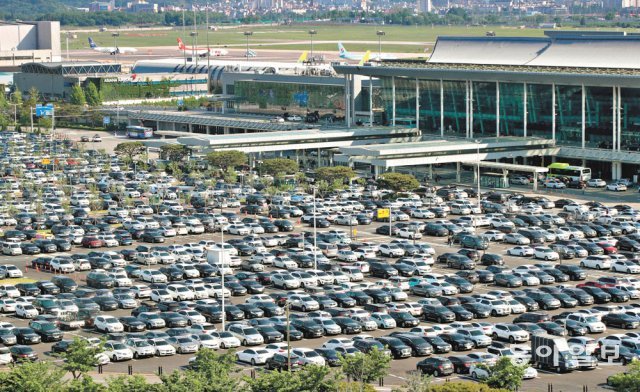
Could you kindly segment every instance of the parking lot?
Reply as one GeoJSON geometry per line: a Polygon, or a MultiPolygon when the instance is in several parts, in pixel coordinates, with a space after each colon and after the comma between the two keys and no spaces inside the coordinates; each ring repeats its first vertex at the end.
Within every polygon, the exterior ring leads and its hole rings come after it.
{"type": "MultiPolygon", "coordinates": [[[[438,301],[449,306],[457,306],[450,298],[462,298],[465,304],[471,303],[470,295],[486,295],[475,300],[511,299],[506,294],[495,290],[514,291],[524,287],[498,287],[490,282],[474,283],[472,292],[460,294],[453,284],[445,284],[444,275],[452,275],[462,271],[449,267],[447,262],[438,262],[438,258],[448,253],[458,253],[462,248],[461,243],[466,235],[475,239],[483,235],[487,238],[498,237],[502,234],[524,230],[535,231],[547,230],[546,247],[558,242],[550,232],[555,230],[557,235],[583,230],[574,225],[599,222],[605,230],[593,237],[592,248],[585,243],[583,247],[594,253],[599,247],[604,252],[617,253],[616,241],[628,236],[623,242],[628,249],[634,249],[634,233],[640,214],[632,209],[639,207],[635,201],[638,194],[631,190],[625,193],[607,193],[603,191],[588,189],[583,195],[581,191],[567,191],[561,194],[546,193],[551,200],[570,198],[581,205],[590,200],[612,201],[605,206],[575,207],[583,210],[579,213],[573,213],[571,208],[542,208],[543,200],[528,200],[500,216],[492,215],[493,220],[479,223],[471,217],[478,217],[487,215],[486,208],[495,208],[484,202],[485,211],[479,214],[462,210],[457,204],[465,194],[459,193],[449,203],[441,202],[426,195],[419,196],[405,195],[404,199],[391,204],[381,201],[379,190],[354,188],[348,192],[342,192],[330,197],[316,200],[315,208],[310,194],[279,195],[270,198],[271,211],[262,215],[256,215],[245,212],[238,205],[231,207],[232,199],[243,200],[257,192],[249,186],[221,186],[197,184],[183,190],[194,195],[209,192],[214,202],[209,205],[192,210],[193,213],[201,214],[200,219],[207,232],[199,234],[172,235],[171,230],[180,231],[184,226],[188,232],[194,224],[188,221],[190,212],[181,211],[176,206],[189,207],[184,199],[178,197],[179,189],[167,189],[182,184],[175,179],[166,179],[166,187],[152,187],[148,185],[158,183],[158,172],[147,171],[129,172],[126,168],[118,169],[123,178],[108,175],[121,163],[106,157],[98,158],[87,152],[101,147],[102,143],[111,147],[120,139],[113,139],[87,146],[81,151],[69,153],[76,155],[73,160],[86,159],[88,164],[71,164],[67,157],[67,164],[57,168],[58,174],[54,181],[43,181],[39,184],[45,191],[41,194],[31,192],[29,198],[25,198],[25,183],[35,181],[22,179],[26,172],[37,173],[42,172],[47,173],[49,169],[33,159],[33,152],[24,147],[22,152],[16,152],[16,145],[4,138],[5,151],[12,145],[12,156],[22,156],[24,167],[4,177],[13,179],[4,183],[14,190],[3,193],[13,195],[4,199],[7,220],[13,216],[21,221],[4,227],[5,239],[10,242],[16,231],[31,231],[37,224],[37,237],[27,241],[20,241],[21,246],[47,236],[54,231],[59,231],[58,239],[84,241],[89,237],[97,236],[98,245],[106,245],[106,238],[99,238],[112,232],[119,245],[107,248],[102,246],[91,250],[75,243],[69,251],[60,251],[59,247],[51,254],[0,256],[0,265],[15,265],[21,270],[24,276],[32,281],[50,280],[55,274],[49,271],[52,260],[41,259],[33,265],[38,258],[47,257],[64,260],[66,256],[108,251],[123,254],[122,250],[142,250],[141,246],[150,247],[149,251],[156,251],[171,254],[175,257],[182,257],[184,261],[181,265],[186,269],[192,265],[210,262],[219,271],[218,265],[207,256],[208,252],[219,254],[215,245],[221,242],[220,226],[225,228],[224,242],[233,244],[234,251],[238,249],[247,254],[240,256],[241,261],[231,269],[234,275],[243,272],[245,276],[226,276],[226,287],[239,291],[236,281],[260,279],[261,283],[258,287],[264,286],[264,293],[273,295],[274,299],[280,301],[294,294],[292,290],[275,289],[264,280],[275,276],[275,272],[283,272],[283,268],[276,268],[271,264],[277,260],[270,260],[264,267],[264,274],[257,276],[244,271],[239,264],[252,265],[248,260],[264,260],[251,253],[269,253],[278,258],[277,263],[293,262],[289,272],[314,270],[314,264],[325,273],[320,276],[332,275],[332,281],[322,292],[315,288],[319,284],[307,284],[307,294],[317,295],[345,293],[361,302],[356,306],[347,308],[349,317],[367,316],[364,309],[366,302],[374,303],[372,297],[361,292],[367,288],[385,288],[392,290],[401,281],[410,286],[428,285],[432,289],[436,287],[454,287],[454,293],[450,295],[441,294],[438,301]],[[369,224],[359,224],[352,227],[338,224],[342,220],[350,221],[356,216],[360,223],[376,216],[378,211],[390,207],[393,218],[392,224],[402,231],[402,236],[407,237],[405,243],[394,246],[403,248],[397,257],[388,257],[376,252],[376,248],[385,248],[400,237],[380,234],[380,228],[389,223],[373,221],[369,224]],[[351,275],[352,282],[346,272],[333,272],[342,267],[356,265],[361,269],[368,266],[370,262],[391,266],[405,275],[405,279],[389,279],[382,277],[374,277],[365,272],[361,282],[356,275],[351,275]],[[87,214],[84,209],[73,205],[67,207],[68,211],[54,213],[57,208],[67,204],[67,199],[73,199],[74,195],[85,195],[89,188],[92,194],[80,199],[122,200],[109,208],[97,208],[87,214]],[[289,221],[293,231],[255,234],[255,238],[249,238],[248,234],[230,234],[239,231],[253,231],[258,226],[265,228],[277,223],[281,228],[287,227],[283,220],[289,221]],[[347,258],[351,251],[366,254],[367,259],[359,260],[358,264],[333,257],[327,258],[325,254],[332,256],[332,249],[344,251],[347,258]],[[273,209],[280,197],[284,200],[283,209],[278,212],[284,215],[290,206],[298,205],[303,210],[303,216],[276,218],[278,211],[273,209]],[[305,222],[314,209],[323,215],[317,220],[328,221],[329,227],[318,227],[315,233],[319,234],[314,241],[314,231],[310,224],[305,222]],[[429,209],[435,212],[448,208],[454,209],[444,217],[421,218],[411,217],[421,214],[415,211],[429,209]],[[114,192],[95,191],[92,184],[102,183],[113,185],[122,185],[123,190],[114,192]],[[136,202],[141,205],[140,210],[148,206],[153,198],[159,201],[158,205],[165,205],[149,213],[133,210],[136,202]],[[86,232],[97,229],[96,235],[82,234],[79,239],[74,227],[70,235],[59,226],[80,226],[86,232]],[[533,223],[523,221],[520,216],[548,216],[540,223],[544,228],[532,228],[533,223]],[[443,236],[434,236],[424,232],[430,223],[448,230],[443,236]],[[35,209],[32,215],[21,213],[21,209],[32,210],[31,205],[41,203],[40,215],[47,216],[48,220],[36,219],[35,209]],[[625,233],[612,236],[604,232],[607,228],[620,227],[619,222],[625,222],[625,233]],[[130,236],[142,238],[132,240],[131,245],[121,246],[124,241],[126,227],[130,227],[130,236]],[[280,244],[262,249],[256,242],[265,242],[275,237],[280,244]],[[631,209],[615,211],[605,208],[626,203],[631,209]],[[55,195],[55,189],[61,189],[68,183],[73,183],[64,195],[55,195]],[[509,221],[514,229],[508,229],[504,226],[492,227],[500,220],[509,221]],[[421,271],[410,269],[417,262],[425,262],[428,266],[421,271]],[[151,221],[159,223],[162,228],[159,236],[158,230],[147,227],[151,221]],[[553,224],[553,219],[563,216],[567,223],[553,224]],[[162,243],[143,242],[142,237],[149,241],[162,237],[162,243]],[[96,167],[96,170],[78,170],[79,166],[96,167]],[[118,198],[118,192],[128,192],[128,198],[118,198]],[[8,200],[13,200],[14,209],[9,213],[8,200]],[[403,259],[408,263],[397,263],[406,254],[414,254],[403,259]],[[103,198],[103,194],[117,196],[112,199],[103,198]],[[58,216],[58,220],[54,220],[47,225],[53,215],[58,216]],[[103,216],[111,214],[112,218],[104,221],[103,216]],[[82,177],[95,179],[88,183],[82,177]],[[469,219],[473,224],[466,224],[464,219],[469,219]],[[431,206],[427,207],[427,200],[431,200],[431,206]],[[573,226],[575,230],[562,230],[573,226]],[[140,196],[135,196],[134,191],[139,191],[140,196]],[[143,229],[137,228],[138,223],[142,224],[143,229]],[[421,233],[421,238],[416,238],[416,233],[421,233]],[[192,245],[187,247],[178,247],[178,245],[192,245]],[[208,241],[204,244],[197,245],[201,241],[208,241]],[[414,245],[423,245],[419,250],[414,245]],[[69,220],[66,225],[59,223],[69,220]],[[172,221],[169,217],[179,217],[172,221]],[[14,182],[20,184],[15,188],[14,182]],[[71,178],[79,178],[77,182],[71,178]],[[259,222],[260,217],[266,218],[259,222]],[[456,243],[449,244],[450,240],[456,243]]],[[[577,385],[587,385],[593,391],[610,375],[620,371],[622,366],[612,366],[602,361],[595,370],[577,370],[570,373],[560,374],[545,370],[538,370],[538,375],[535,379],[524,381],[523,390],[542,390],[549,383],[554,384],[554,390],[575,390],[577,385]]],[[[510,279],[514,277],[513,271],[525,271],[524,266],[531,266],[530,271],[536,272],[545,268],[534,269],[532,265],[545,263],[552,268],[557,263],[577,266],[585,256],[555,261],[535,260],[531,257],[512,256],[508,253],[519,244],[507,244],[499,240],[490,242],[488,249],[464,253],[471,258],[464,263],[474,262],[472,270],[483,270],[490,267],[472,259],[492,254],[501,256],[509,270],[497,271],[494,275],[506,275],[510,279]]],[[[133,366],[134,373],[153,374],[161,365],[165,372],[187,365],[193,354],[177,354],[168,359],[157,357],[110,363],[103,368],[106,373],[126,373],[129,365],[133,366]]],[[[437,328],[425,332],[429,337],[447,332],[447,323],[442,324],[420,314],[423,305],[427,305],[429,300],[423,296],[413,295],[412,290],[405,287],[406,300],[381,301],[378,311],[385,309],[389,313],[407,313],[402,304],[418,304],[414,314],[419,318],[419,326],[437,328]]],[[[579,281],[556,282],[546,285],[536,284],[534,279],[530,279],[533,283],[528,287],[538,292],[541,287],[570,286],[609,277],[626,278],[631,276],[623,272],[613,272],[605,268],[584,268],[587,274],[586,279],[579,281]]],[[[390,375],[385,379],[385,386],[402,384],[408,372],[416,370],[416,364],[426,357],[412,356],[405,359],[392,360],[390,375]]],[[[79,284],[81,290],[87,285],[87,276],[104,262],[104,255],[94,254],[85,259],[92,264],[93,271],[72,272],[65,274],[79,284]]],[[[337,336],[350,338],[360,333],[352,335],[323,336],[316,338],[305,338],[291,342],[292,348],[318,348],[337,336]]],[[[195,277],[184,284],[185,275],[171,282],[191,289],[202,284],[217,284],[220,279],[219,273],[215,272],[207,277],[195,277]]],[[[169,267],[161,263],[149,265],[141,263],[145,256],[126,254],[134,260],[122,261],[128,266],[139,266],[139,272],[169,267]]],[[[568,311],[575,312],[591,309],[605,304],[594,304],[588,306],[564,307],[546,310],[536,310],[535,313],[546,313],[552,317],[568,311]]],[[[511,314],[511,309],[508,315],[499,317],[473,318],[466,322],[486,322],[490,325],[510,323],[520,314],[511,314]]],[[[105,334],[90,328],[82,328],[64,332],[64,339],[70,339],[75,336],[98,337],[105,334]]],[[[17,327],[29,326],[30,320],[18,317],[10,311],[0,316],[0,321],[10,323],[17,327]]],[[[412,327],[383,329],[377,328],[361,332],[377,338],[396,332],[408,332],[412,327]]],[[[52,343],[41,343],[30,346],[37,352],[40,359],[55,359],[51,354],[52,343]]],[[[622,334],[634,331],[608,326],[606,332],[585,335],[597,339],[614,334],[622,334]]],[[[226,306],[243,304],[253,293],[230,296],[225,302],[226,306]]],[[[100,310],[99,314],[120,317],[131,316],[132,309],[119,309],[112,310],[100,310]]],[[[484,352],[487,348],[476,348],[469,350],[455,350],[437,356],[466,355],[473,352],[484,352]]],[[[195,300],[176,302],[171,309],[184,310],[194,308],[195,300]]],[[[117,275],[137,273],[132,269],[126,270],[110,265],[106,273],[117,275]]],[[[632,299],[621,300],[620,305],[629,306],[623,311],[632,311],[638,300],[637,296],[632,299]]],[[[436,383],[447,379],[469,379],[470,375],[456,373],[447,377],[438,377],[436,383]]],[[[132,284],[137,285],[144,284],[158,290],[165,288],[160,284],[155,285],[134,278],[132,284]]],[[[301,308],[292,309],[292,320],[312,311],[303,312],[301,308]]],[[[7,278],[1,284],[10,284],[24,281],[7,278]]],[[[473,326],[461,324],[457,326],[462,330],[472,330],[473,326]]],[[[503,204],[515,207],[519,202],[514,199],[503,204]]],[[[640,251],[640,243],[639,248],[625,253],[631,260],[635,251],[640,251]]],[[[619,285],[636,285],[640,287],[639,281],[630,281],[619,285]]],[[[282,317],[271,320],[273,324],[282,324],[282,317]]],[[[468,197],[470,206],[476,205],[476,198],[468,197]]],[[[529,292],[516,292],[515,297],[527,296],[529,292]]],[[[136,298],[137,305],[150,299],[136,298]]],[[[143,333],[137,333],[128,337],[143,337],[143,333]]],[[[85,291],[84,296],[91,299],[91,292],[85,291]]],[[[219,331],[222,324],[216,321],[215,325],[219,331]]],[[[200,297],[202,307],[207,298],[200,297]]],[[[162,328],[156,331],[166,331],[174,328],[162,328]]],[[[35,298],[31,298],[20,303],[32,302],[35,298]]],[[[105,291],[97,297],[109,296],[105,291]]],[[[127,285],[125,280],[112,279],[127,285]]],[[[210,289],[204,297],[217,290],[210,289]]],[[[247,310],[242,317],[251,316],[247,310]]],[[[246,363],[242,365],[248,369],[252,366],[246,363]]],[[[599,316],[605,315],[606,311],[602,309],[599,316]]],[[[300,294],[304,293],[299,287],[296,291],[300,294]]],[[[257,323],[261,316],[251,320],[257,323]]],[[[79,305],[87,301],[75,301],[79,305]]],[[[327,315],[314,314],[321,318],[327,315]]],[[[217,300],[209,299],[214,305],[217,300]]],[[[98,288],[94,284],[93,293],[98,288]]],[[[5,162],[5,166],[14,166],[5,162]]],[[[196,197],[191,198],[192,205],[196,197]]],[[[246,203],[239,203],[243,208],[246,203]]],[[[222,253],[222,258],[229,256],[222,253]]]]}

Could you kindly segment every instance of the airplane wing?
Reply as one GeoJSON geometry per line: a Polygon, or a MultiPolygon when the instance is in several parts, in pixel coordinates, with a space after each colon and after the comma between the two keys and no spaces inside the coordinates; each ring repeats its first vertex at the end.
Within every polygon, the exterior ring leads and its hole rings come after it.
{"type": "Polygon", "coordinates": [[[360,61],[358,65],[362,65],[370,60],[370,55],[371,55],[370,51],[367,51],[360,61]]]}
{"type": "Polygon", "coordinates": [[[297,63],[305,63],[303,62],[307,61],[308,55],[308,51],[304,51],[300,56],[297,61],[297,63]]]}

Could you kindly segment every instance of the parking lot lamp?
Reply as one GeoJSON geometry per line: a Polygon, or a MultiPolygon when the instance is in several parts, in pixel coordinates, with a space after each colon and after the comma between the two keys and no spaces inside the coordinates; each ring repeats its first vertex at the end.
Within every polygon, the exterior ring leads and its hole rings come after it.
{"type": "Polygon", "coordinates": [[[221,256],[220,260],[221,260],[220,264],[221,280],[221,306],[222,318],[221,322],[222,326],[222,331],[225,331],[225,318],[226,320],[225,308],[224,282],[225,277],[224,270],[225,253],[224,240],[224,226],[222,222],[220,227],[221,231],[221,256]]]}
{"type": "Polygon", "coordinates": [[[313,60],[313,55],[314,51],[313,40],[314,35],[318,34],[316,33],[318,32],[314,29],[310,30],[309,29],[308,33],[310,37],[311,49],[311,57],[310,55],[312,62],[313,60]]]}
{"type": "Polygon", "coordinates": [[[378,61],[381,61],[381,39],[383,35],[384,37],[386,33],[384,31],[380,30],[379,29],[376,33],[376,34],[378,37],[378,44],[379,42],[378,49],[379,49],[378,56],[378,61]]]}
{"type": "Polygon", "coordinates": [[[290,302],[287,300],[285,304],[286,317],[287,339],[287,369],[290,373],[291,371],[291,355],[290,334],[290,302]]]}
{"type": "Polygon", "coordinates": [[[481,140],[477,139],[475,141],[477,148],[477,157],[476,155],[477,161],[477,201],[478,207],[480,210],[481,202],[481,195],[480,168],[480,144],[481,140]]]}
{"type": "Polygon", "coordinates": [[[316,186],[312,187],[313,193],[313,218],[314,226],[313,224],[314,240],[314,253],[313,251],[314,259],[314,270],[317,270],[317,225],[316,204],[316,186]]]}
{"type": "Polygon", "coordinates": [[[249,61],[249,37],[253,35],[253,32],[251,31],[246,31],[245,30],[244,35],[246,38],[246,50],[245,57],[246,55],[246,60],[249,61]]]}

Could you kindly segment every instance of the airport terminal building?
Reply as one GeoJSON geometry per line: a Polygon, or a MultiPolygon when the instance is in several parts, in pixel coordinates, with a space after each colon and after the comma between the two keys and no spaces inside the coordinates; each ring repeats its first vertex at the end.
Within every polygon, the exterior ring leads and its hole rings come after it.
{"type": "MultiPolygon", "coordinates": [[[[612,178],[631,177],[640,173],[640,35],[621,32],[574,32],[550,31],[540,38],[486,37],[439,37],[429,62],[386,62],[377,66],[336,65],[334,69],[345,77],[345,87],[354,86],[353,79],[371,78],[380,80],[384,125],[418,127],[423,137],[492,140],[520,138],[546,140],[549,148],[530,156],[505,152],[501,157],[512,157],[513,162],[544,165],[554,160],[591,167],[594,177],[612,178]]],[[[354,126],[355,115],[349,103],[355,92],[351,87],[345,95],[347,126],[354,126]]],[[[357,151],[363,161],[375,159],[373,151],[357,151]]],[[[408,163],[412,156],[404,154],[408,163]]]]}

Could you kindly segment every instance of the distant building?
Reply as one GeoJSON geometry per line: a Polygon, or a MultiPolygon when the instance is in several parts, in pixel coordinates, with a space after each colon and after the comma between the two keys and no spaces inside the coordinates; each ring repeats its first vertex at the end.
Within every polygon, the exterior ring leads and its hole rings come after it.
{"type": "Polygon", "coordinates": [[[136,12],[157,13],[158,11],[158,5],[154,3],[149,3],[143,0],[139,0],[134,2],[130,5],[129,10],[132,12],[136,12]]]}
{"type": "Polygon", "coordinates": [[[61,60],[60,23],[57,21],[41,21],[37,22],[0,22],[0,66],[0,70],[16,70],[21,64],[29,62],[48,62],[61,60]]]}
{"type": "Polygon", "coordinates": [[[417,3],[416,8],[418,13],[431,13],[432,11],[432,1],[430,0],[417,0],[417,3]]]}
{"type": "Polygon", "coordinates": [[[112,1],[96,1],[91,3],[89,9],[90,12],[109,12],[114,10],[115,8],[115,4],[114,0],[110,0],[112,1]]]}
{"type": "Polygon", "coordinates": [[[640,7],[640,0],[604,0],[602,4],[603,4],[603,8],[608,9],[617,9],[632,8],[636,8],[640,7]]]}

